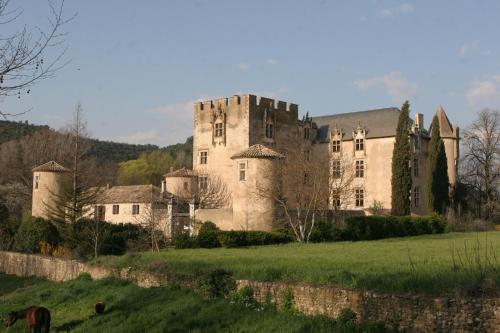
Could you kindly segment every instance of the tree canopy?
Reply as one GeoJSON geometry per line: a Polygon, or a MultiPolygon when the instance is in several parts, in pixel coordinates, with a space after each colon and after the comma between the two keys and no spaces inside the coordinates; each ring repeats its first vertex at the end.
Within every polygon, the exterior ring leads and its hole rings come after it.
{"type": "Polygon", "coordinates": [[[396,133],[396,140],[394,146],[392,162],[392,174],[391,185],[392,189],[391,206],[391,211],[393,215],[410,215],[410,197],[412,182],[410,164],[410,153],[409,130],[410,126],[409,113],[409,103],[407,100],[403,105],[400,113],[396,133]]]}
{"type": "Polygon", "coordinates": [[[449,203],[449,184],[447,160],[444,143],[440,135],[440,127],[437,115],[433,119],[431,126],[431,137],[428,148],[429,178],[427,184],[427,190],[428,206],[433,212],[444,213],[449,203]]]}

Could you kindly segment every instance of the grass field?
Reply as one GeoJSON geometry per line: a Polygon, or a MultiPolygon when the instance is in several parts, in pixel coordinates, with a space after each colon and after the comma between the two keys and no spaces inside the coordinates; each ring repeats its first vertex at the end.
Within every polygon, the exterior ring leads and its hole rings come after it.
{"type": "MultiPolygon", "coordinates": [[[[93,281],[88,277],[82,276],[75,280],[63,284],[35,279],[18,278],[0,273],[0,314],[4,315],[10,311],[22,309],[32,305],[45,306],[51,311],[52,321],[52,332],[104,332],[108,333],[173,332],[385,332],[382,328],[375,326],[341,325],[333,320],[322,317],[310,317],[290,312],[278,311],[271,307],[255,309],[223,299],[206,301],[192,291],[173,287],[142,289],[124,281],[109,279],[93,281]],[[93,315],[93,304],[98,301],[104,301],[107,306],[105,313],[99,316],[93,315]]],[[[0,332],[16,333],[25,332],[25,321],[19,321],[8,329],[0,325],[0,332]]]]}
{"type": "Polygon", "coordinates": [[[330,284],[352,288],[394,292],[418,292],[434,294],[446,293],[456,289],[475,289],[486,279],[496,282],[496,287],[500,286],[500,231],[477,233],[453,233],[381,240],[377,241],[326,243],[316,244],[295,244],[228,249],[224,248],[210,249],[163,250],[159,253],[132,253],[118,257],[107,256],[97,259],[95,263],[118,267],[133,267],[146,270],[168,271],[183,274],[196,274],[200,271],[221,268],[231,271],[236,278],[272,281],[306,282],[320,284],[330,284]]]}

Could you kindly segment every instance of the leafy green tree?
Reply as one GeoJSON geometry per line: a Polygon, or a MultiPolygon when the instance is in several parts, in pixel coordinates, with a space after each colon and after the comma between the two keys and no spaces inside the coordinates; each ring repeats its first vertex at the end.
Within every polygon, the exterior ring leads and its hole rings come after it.
{"type": "Polygon", "coordinates": [[[409,103],[407,100],[403,105],[400,113],[396,133],[396,139],[393,152],[392,165],[392,180],[391,178],[392,193],[391,206],[393,215],[410,215],[410,197],[412,182],[410,164],[410,153],[409,130],[410,125],[409,114],[409,103]]]}
{"type": "Polygon", "coordinates": [[[41,218],[36,218],[29,216],[25,216],[16,234],[15,234],[13,247],[15,251],[30,253],[40,253],[40,243],[44,242],[54,247],[54,246],[58,245],[61,240],[60,236],[56,227],[50,222],[41,218]]]}
{"type": "Polygon", "coordinates": [[[158,150],[153,152],[141,155],[138,159],[120,163],[117,179],[117,183],[121,185],[153,184],[160,185],[163,175],[168,172],[170,168],[175,166],[176,164],[170,153],[158,150]]]}
{"type": "Polygon", "coordinates": [[[437,116],[434,116],[431,126],[431,137],[428,149],[429,177],[427,184],[427,189],[428,207],[434,212],[439,213],[443,213],[449,204],[449,184],[447,160],[444,143],[440,136],[440,128],[437,116]]]}

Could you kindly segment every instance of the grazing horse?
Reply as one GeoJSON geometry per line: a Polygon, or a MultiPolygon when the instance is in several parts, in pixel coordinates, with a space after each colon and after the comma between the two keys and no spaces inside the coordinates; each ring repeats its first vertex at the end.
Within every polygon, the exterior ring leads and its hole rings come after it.
{"type": "Polygon", "coordinates": [[[28,329],[30,333],[50,333],[50,324],[51,318],[49,310],[43,307],[30,306],[29,308],[22,310],[9,313],[8,317],[5,323],[7,327],[12,326],[17,320],[26,319],[28,329]]]}

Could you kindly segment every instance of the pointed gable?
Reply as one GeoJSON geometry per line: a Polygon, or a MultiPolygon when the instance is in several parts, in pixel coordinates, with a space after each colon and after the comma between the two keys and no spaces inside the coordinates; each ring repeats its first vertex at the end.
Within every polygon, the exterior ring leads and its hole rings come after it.
{"type": "Polygon", "coordinates": [[[451,137],[455,137],[455,132],[443,108],[441,106],[437,109],[436,113],[436,117],[437,116],[440,128],[440,135],[442,138],[451,137]]]}

